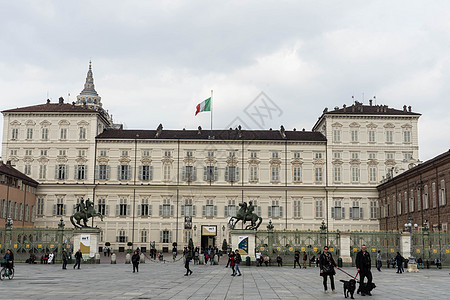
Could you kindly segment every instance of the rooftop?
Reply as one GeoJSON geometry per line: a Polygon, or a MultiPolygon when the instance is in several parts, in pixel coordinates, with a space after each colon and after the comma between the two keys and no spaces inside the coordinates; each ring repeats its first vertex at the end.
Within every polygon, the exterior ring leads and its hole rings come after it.
{"type": "Polygon", "coordinates": [[[0,174],[4,174],[20,179],[25,182],[33,186],[37,186],[39,183],[11,166],[10,162],[7,162],[6,164],[1,161],[0,162],[0,174]]]}

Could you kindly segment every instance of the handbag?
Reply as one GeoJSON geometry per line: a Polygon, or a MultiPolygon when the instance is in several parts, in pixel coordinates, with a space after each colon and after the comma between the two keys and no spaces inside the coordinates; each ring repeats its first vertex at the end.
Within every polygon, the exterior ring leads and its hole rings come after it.
{"type": "Polygon", "coordinates": [[[327,265],[323,265],[322,268],[324,274],[331,274],[333,271],[333,269],[331,265],[329,264],[325,264],[327,265]]]}

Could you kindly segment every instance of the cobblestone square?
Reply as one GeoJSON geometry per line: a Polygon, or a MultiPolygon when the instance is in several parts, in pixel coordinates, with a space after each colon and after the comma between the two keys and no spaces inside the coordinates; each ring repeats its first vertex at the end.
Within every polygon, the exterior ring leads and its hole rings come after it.
{"type": "MultiPolygon", "coordinates": [[[[81,270],[74,270],[70,264],[67,270],[62,270],[60,265],[40,265],[16,264],[16,277],[12,280],[4,280],[0,282],[1,299],[173,299],[312,299],[344,299],[342,285],[340,279],[348,280],[348,276],[337,270],[336,283],[337,294],[323,294],[322,281],[318,274],[318,268],[294,269],[290,266],[280,267],[251,267],[241,266],[243,276],[237,277],[230,276],[231,270],[223,265],[191,265],[194,275],[184,276],[185,270],[182,261],[164,264],[148,261],[144,264],[140,264],[140,273],[132,273],[132,265],[118,264],[81,265],[81,270]]],[[[413,273],[396,274],[394,269],[383,269],[383,273],[373,270],[374,280],[377,286],[370,299],[447,299],[450,288],[449,271],[432,269],[413,273]]],[[[343,269],[351,274],[357,273],[353,267],[343,269]]],[[[363,298],[360,296],[355,294],[355,298],[363,298]]]]}

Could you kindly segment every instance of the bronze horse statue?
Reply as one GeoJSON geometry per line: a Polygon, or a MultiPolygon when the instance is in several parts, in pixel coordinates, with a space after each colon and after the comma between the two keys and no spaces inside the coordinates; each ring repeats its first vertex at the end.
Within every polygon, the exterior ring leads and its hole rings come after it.
{"type": "Polygon", "coordinates": [[[228,223],[233,229],[234,229],[236,225],[240,220],[244,225],[248,221],[250,221],[250,224],[245,227],[245,229],[254,230],[255,230],[259,227],[262,222],[262,218],[257,215],[253,213],[254,207],[251,201],[250,202],[248,207],[246,202],[239,203],[240,208],[236,215],[236,216],[231,217],[228,223]]]}
{"type": "Polygon", "coordinates": [[[81,199],[80,203],[77,204],[76,208],[80,209],[70,217],[70,220],[74,227],[77,228],[84,228],[89,227],[87,224],[88,219],[95,216],[100,217],[101,221],[103,221],[103,215],[95,211],[94,207],[92,202],[88,199],[84,205],[84,199],[81,199]],[[83,224],[81,224],[81,220],[83,220],[83,224]],[[73,221],[76,220],[76,223],[73,221]]]}

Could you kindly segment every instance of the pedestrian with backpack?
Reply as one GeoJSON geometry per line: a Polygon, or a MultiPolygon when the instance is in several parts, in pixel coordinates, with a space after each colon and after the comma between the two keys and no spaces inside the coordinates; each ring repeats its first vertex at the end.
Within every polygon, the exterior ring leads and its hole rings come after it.
{"type": "Polygon", "coordinates": [[[242,275],[240,269],[239,270],[239,265],[241,261],[241,256],[238,249],[237,250],[236,248],[235,253],[234,259],[235,263],[233,276],[236,276],[236,275],[238,271],[240,273],[237,276],[241,276],[242,275]]]}

